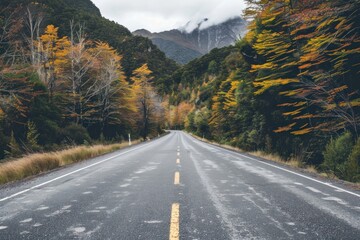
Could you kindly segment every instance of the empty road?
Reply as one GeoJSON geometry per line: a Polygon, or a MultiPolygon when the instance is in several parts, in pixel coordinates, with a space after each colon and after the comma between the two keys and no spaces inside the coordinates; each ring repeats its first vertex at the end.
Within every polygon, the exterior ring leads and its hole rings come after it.
{"type": "Polygon", "coordinates": [[[24,181],[0,187],[0,239],[67,239],[145,239],[149,240],[166,239],[214,239],[218,240],[235,239],[360,239],[360,192],[346,188],[338,183],[318,178],[278,164],[237,153],[204,143],[181,131],[173,131],[164,137],[70,166],[24,181]]]}

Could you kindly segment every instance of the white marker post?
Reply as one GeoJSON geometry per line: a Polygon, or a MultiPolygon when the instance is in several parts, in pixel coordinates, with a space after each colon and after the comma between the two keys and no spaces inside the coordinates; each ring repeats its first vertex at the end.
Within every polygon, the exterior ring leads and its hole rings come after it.
{"type": "Polygon", "coordinates": [[[129,142],[129,146],[131,146],[132,145],[131,140],[131,136],[129,132],[128,136],[129,142]]]}

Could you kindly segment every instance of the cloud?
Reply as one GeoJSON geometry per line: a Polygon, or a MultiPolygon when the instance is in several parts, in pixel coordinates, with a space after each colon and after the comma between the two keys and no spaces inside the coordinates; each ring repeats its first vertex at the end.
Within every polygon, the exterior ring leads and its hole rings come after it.
{"type": "Polygon", "coordinates": [[[242,0],[225,0],[221,1],[217,0],[183,0],[179,1],[169,0],[115,0],[92,0],[106,18],[113,20],[133,31],[139,29],[144,28],[153,32],[156,32],[178,28],[185,26],[190,20],[194,29],[198,23],[205,18],[209,19],[206,23],[202,25],[203,28],[227,20],[228,18],[241,15],[245,5],[242,0]]]}

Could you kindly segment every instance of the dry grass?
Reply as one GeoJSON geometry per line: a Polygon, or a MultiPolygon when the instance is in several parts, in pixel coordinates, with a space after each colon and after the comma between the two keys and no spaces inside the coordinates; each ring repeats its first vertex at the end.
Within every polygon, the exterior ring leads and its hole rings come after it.
{"type": "Polygon", "coordinates": [[[318,173],[318,171],[315,166],[311,165],[307,165],[305,168],[307,172],[312,173],[318,173]]]}
{"type": "Polygon", "coordinates": [[[287,160],[276,154],[272,154],[266,153],[262,151],[257,151],[255,152],[250,152],[251,155],[255,156],[268,160],[280,163],[296,168],[302,168],[309,172],[313,172],[313,173],[317,172],[316,168],[313,166],[306,166],[301,160],[301,159],[296,158],[292,158],[288,160],[287,160]]]}
{"type": "Polygon", "coordinates": [[[359,190],[360,190],[360,183],[354,183],[354,189],[359,190]]]}
{"type": "MultiPolygon", "coordinates": [[[[3,163],[0,164],[0,184],[3,184],[14,181],[19,180],[45,172],[49,171],[62,166],[81,161],[101,155],[107,153],[115,151],[128,146],[128,143],[123,143],[119,144],[105,145],[83,146],[75,147],[60,151],[45,153],[38,153],[25,156],[21,158],[3,163]]],[[[138,143],[140,141],[135,141],[134,144],[138,143]]]]}
{"type": "Polygon", "coordinates": [[[270,160],[276,162],[282,163],[284,162],[284,158],[283,160],[279,155],[266,153],[262,151],[257,151],[253,152],[248,153],[254,156],[263,158],[267,160],[270,160]]]}

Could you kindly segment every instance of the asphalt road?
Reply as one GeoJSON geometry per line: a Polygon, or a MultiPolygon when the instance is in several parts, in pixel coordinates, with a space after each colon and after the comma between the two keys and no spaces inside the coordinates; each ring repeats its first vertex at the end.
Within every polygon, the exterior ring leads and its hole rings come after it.
{"type": "Polygon", "coordinates": [[[321,179],[302,173],[285,166],[240,154],[198,141],[185,133],[175,131],[162,138],[80,163],[28,180],[0,188],[0,239],[150,239],[203,239],[207,240],[244,239],[360,239],[360,192],[346,188],[339,183],[321,179]]]}

